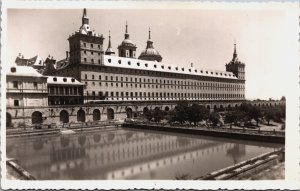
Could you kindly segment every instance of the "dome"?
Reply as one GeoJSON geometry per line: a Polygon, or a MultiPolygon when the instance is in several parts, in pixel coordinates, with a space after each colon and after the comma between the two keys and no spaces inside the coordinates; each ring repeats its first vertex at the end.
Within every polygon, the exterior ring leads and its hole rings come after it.
{"type": "Polygon", "coordinates": [[[150,49],[146,49],[142,51],[140,56],[145,55],[153,55],[160,56],[159,52],[153,48],[148,48],[150,49]]]}
{"type": "Polygon", "coordinates": [[[153,61],[161,62],[162,60],[162,58],[158,51],[155,49],[154,49],[153,45],[153,41],[151,39],[150,32],[150,28],[149,31],[149,38],[147,42],[147,45],[145,50],[143,50],[138,58],[142,60],[146,60],[153,61]]]}
{"type": "Polygon", "coordinates": [[[121,45],[134,46],[135,46],[131,40],[129,39],[124,39],[121,44],[121,45]]]}

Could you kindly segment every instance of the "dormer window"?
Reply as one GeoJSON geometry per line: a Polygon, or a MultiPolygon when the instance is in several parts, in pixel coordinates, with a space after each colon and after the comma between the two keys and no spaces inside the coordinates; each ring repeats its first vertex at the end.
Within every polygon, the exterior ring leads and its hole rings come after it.
{"type": "Polygon", "coordinates": [[[189,72],[191,72],[191,69],[189,69],[189,72]]]}
{"type": "Polygon", "coordinates": [[[182,68],[182,71],[184,71],[184,68],[182,68]]]}
{"type": "Polygon", "coordinates": [[[16,72],[16,68],[15,67],[11,67],[11,72],[14,73],[16,72]]]}
{"type": "Polygon", "coordinates": [[[108,62],[111,63],[111,59],[108,59],[108,62]]]}
{"type": "Polygon", "coordinates": [[[54,79],[53,77],[53,81],[56,82],[57,80],[56,76],[54,79]]]}
{"type": "Polygon", "coordinates": [[[208,71],[206,71],[206,74],[208,74],[208,71]]]}
{"type": "Polygon", "coordinates": [[[230,73],[229,76],[231,77],[230,73]]]}
{"type": "Polygon", "coordinates": [[[197,70],[194,71],[197,73],[197,70]]]}
{"type": "Polygon", "coordinates": [[[171,67],[169,65],[168,69],[171,70],[171,67]]]}
{"type": "Polygon", "coordinates": [[[203,70],[199,71],[202,73],[203,73],[203,70]]]}
{"type": "Polygon", "coordinates": [[[140,66],[140,63],[138,61],[137,66],[140,66]]]}
{"type": "Polygon", "coordinates": [[[161,68],[164,69],[164,66],[162,64],[161,68]]]}
{"type": "Polygon", "coordinates": [[[71,82],[73,82],[74,84],[75,80],[74,77],[73,79],[72,77],[71,82]]]}
{"type": "Polygon", "coordinates": [[[158,65],[154,65],[154,68],[158,67],[156,66],[158,65]]]}
{"type": "Polygon", "coordinates": [[[224,75],[227,76],[227,74],[224,75]]]}
{"type": "Polygon", "coordinates": [[[131,63],[132,62],[128,61],[128,65],[131,65],[131,63]]]}
{"type": "Polygon", "coordinates": [[[67,78],[63,78],[63,82],[67,82],[67,78]]]}
{"type": "Polygon", "coordinates": [[[145,67],[148,67],[148,65],[149,64],[145,63],[145,67]]]}
{"type": "Polygon", "coordinates": [[[118,63],[121,64],[121,60],[118,60],[118,63]]]}
{"type": "Polygon", "coordinates": [[[218,75],[218,73],[215,74],[218,75]]]}
{"type": "Polygon", "coordinates": [[[221,76],[224,74],[220,73],[221,76]]]}
{"type": "Polygon", "coordinates": [[[213,74],[213,72],[210,73],[213,74]]]}
{"type": "Polygon", "coordinates": [[[178,67],[174,68],[177,70],[178,70],[178,67]]]}

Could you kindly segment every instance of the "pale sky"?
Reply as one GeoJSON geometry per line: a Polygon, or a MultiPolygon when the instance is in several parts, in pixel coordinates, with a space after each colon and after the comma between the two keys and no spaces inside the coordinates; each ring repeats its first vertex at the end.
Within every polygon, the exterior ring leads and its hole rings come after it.
{"type": "MultiPolygon", "coordinates": [[[[285,76],[289,76],[289,65],[299,64],[290,62],[294,50],[292,45],[297,37],[298,32],[290,28],[290,16],[286,11],[278,10],[180,10],[121,10],[87,9],[87,14],[90,19],[90,25],[96,32],[105,35],[104,50],[106,50],[108,41],[108,31],[111,31],[113,49],[117,53],[117,47],[124,38],[125,24],[127,19],[130,38],[137,46],[137,56],[145,48],[148,35],[148,28],[151,27],[151,35],[155,48],[159,51],[163,58],[162,62],[183,66],[189,66],[192,61],[195,67],[221,70],[225,70],[225,66],[232,58],[234,40],[237,44],[238,58],[246,64],[246,99],[252,99],[256,98],[265,99],[271,98],[279,99],[286,93],[288,81],[285,76]]],[[[8,28],[8,55],[12,63],[18,54],[22,53],[28,59],[38,54],[45,59],[49,54],[57,60],[65,58],[65,52],[69,49],[67,38],[80,28],[83,9],[61,9],[57,10],[41,9],[9,9],[7,22],[8,28]]],[[[296,21],[294,25],[298,24],[296,19],[292,19],[296,21]]]]}

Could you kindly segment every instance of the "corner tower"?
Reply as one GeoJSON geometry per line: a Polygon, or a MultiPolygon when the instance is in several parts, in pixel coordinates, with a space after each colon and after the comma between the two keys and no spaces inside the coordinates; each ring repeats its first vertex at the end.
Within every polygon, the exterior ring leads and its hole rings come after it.
{"type": "Polygon", "coordinates": [[[124,33],[125,39],[122,41],[121,45],[118,46],[118,52],[120,57],[136,58],[136,50],[137,48],[135,44],[130,40],[129,36],[130,36],[128,32],[128,26],[126,21],[126,25],[125,34],[124,33]]]}
{"type": "Polygon", "coordinates": [[[153,41],[151,39],[151,31],[149,27],[149,35],[146,48],[147,49],[143,50],[138,58],[142,60],[146,60],[153,61],[161,62],[162,60],[162,58],[158,51],[155,49],[154,49],[153,45],[153,41]]]}
{"type": "Polygon", "coordinates": [[[77,31],[68,38],[70,54],[69,61],[71,65],[85,64],[89,64],[100,65],[103,63],[103,53],[104,55],[103,46],[103,39],[104,41],[103,35],[101,35],[97,34],[94,30],[91,30],[89,23],[89,18],[88,18],[86,9],[84,9],[83,12],[82,20],[82,24],[78,31],[77,31]]]}
{"type": "Polygon", "coordinates": [[[226,65],[226,71],[228,72],[232,72],[237,78],[241,80],[245,80],[245,64],[238,60],[236,48],[236,44],[234,44],[234,51],[232,60],[228,63],[226,65]]]}

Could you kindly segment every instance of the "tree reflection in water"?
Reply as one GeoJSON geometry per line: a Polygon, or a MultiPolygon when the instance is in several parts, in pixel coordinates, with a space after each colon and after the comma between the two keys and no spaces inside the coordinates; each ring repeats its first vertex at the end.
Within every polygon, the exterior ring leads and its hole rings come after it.
{"type": "Polygon", "coordinates": [[[238,164],[236,163],[240,162],[241,157],[245,156],[246,152],[245,149],[245,145],[238,144],[234,144],[234,146],[233,147],[228,149],[226,155],[232,157],[234,164],[238,164]]]}

